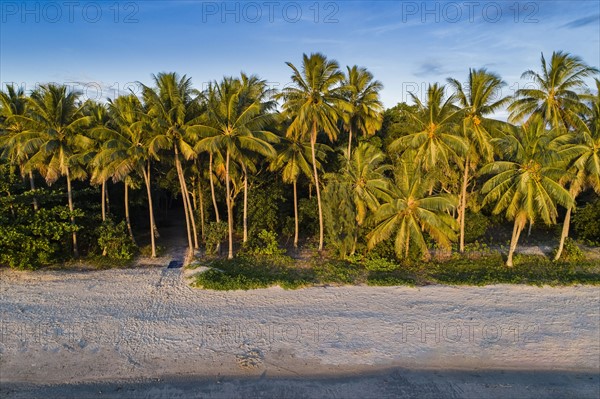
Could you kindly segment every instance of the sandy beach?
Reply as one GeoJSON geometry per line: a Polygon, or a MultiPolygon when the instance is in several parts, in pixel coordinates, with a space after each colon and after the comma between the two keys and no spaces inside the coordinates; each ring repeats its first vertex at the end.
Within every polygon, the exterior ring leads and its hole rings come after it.
{"type": "Polygon", "coordinates": [[[34,397],[229,397],[242,395],[253,397],[373,397],[382,396],[459,397],[516,397],[550,397],[555,396],[598,397],[600,358],[600,290],[596,287],[579,286],[559,288],[503,285],[482,287],[427,286],[423,287],[318,287],[289,291],[277,287],[252,291],[216,292],[191,288],[183,270],[147,266],[133,269],[77,272],[51,271],[35,272],[0,271],[0,377],[3,397],[17,398],[34,397]]]}

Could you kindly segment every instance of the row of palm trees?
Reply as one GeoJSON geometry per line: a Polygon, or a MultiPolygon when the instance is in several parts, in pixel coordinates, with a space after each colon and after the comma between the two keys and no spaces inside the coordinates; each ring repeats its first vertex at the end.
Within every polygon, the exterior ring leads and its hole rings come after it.
{"type": "MultiPolygon", "coordinates": [[[[470,70],[466,85],[449,78],[452,94],[447,96],[443,85],[431,84],[424,101],[413,95],[414,106],[406,114],[409,133],[396,139],[383,151],[364,141],[382,127],[383,107],[378,96],[382,86],[367,69],[353,66],[343,73],[337,62],[319,54],[304,55],[300,69],[290,62],[292,85],[275,94],[258,76],[225,77],[202,92],[193,89],[191,79],[171,72],[153,75],[154,87],[143,86],[141,96],[125,95],[108,101],[106,105],[90,102],[80,103],[78,92],[69,92],[65,86],[46,84],[28,95],[10,85],[1,95],[2,155],[18,167],[34,189],[34,173],[40,173],[50,185],[61,177],[66,177],[69,208],[74,211],[71,181],[88,177],[92,184],[102,186],[102,215],[106,219],[105,202],[107,180],[124,183],[126,220],[132,235],[127,193],[141,180],[147,190],[152,256],[156,256],[156,228],[152,199],[153,166],[163,162],[173,168],[171,175],[178,183],[184,209],[189,253],[198,248],[205,229],[204,211],[201,207],[199,227],[195,215],[196,204],[204,205],[202,185],[208,182],[216,221],[221,221],[215,186],[224,183],[228,233],[228,258],[233,258],[234,202],[243,191],[243,242],[248,240],[248,208],[249,177],[263,164],[280,173],[284,182],[294,187],[295,247],[299,241],[297,181],[304,174],[316,193],[319,224],[319,250],[323,250],[325,226],[321,188],[326,187],[326,196],[336,189],[354,208],[351,254],[355,251],[360,232],[369,231],[365,238],[370,248],[394,235],[397,256],[408,257],[411,247],[427,258],[429,251],[423,232],[443,247],[458,239],[460,252],[464,252],[465,214],[477,191],[485,196],[479,206],[489,203],[515,223],[507,264],[512,266],[512,256],[521,231],[528,222],[556,223],[558,204],[567,209],[558,255],[563,246],[576,196],[590,187],[600,193],[600,140],[598,130],[598,94],[585,94],[585,79],[599,72],[577,57],[561,52],[555,52],[548,66],[542,54],[542,72],[526,71],[522,77],[535,80],[537,89],[520,89],[513,98],[497,96],[504,83],[500,77],[484,69],[470,70]],[[331,149],[321,141],[325,138],[334,143],[342,132],[349,138],[340,170],[321,178],[324,162],[331,149]],[[508,123],[493,119],[494,113],[506,106],[512,112],[508,123]],[[352,148],[360,134],[364,140],[352,148]]],[[[73,252],[78,256],[77,235],[73,233],[73,252]]]]}

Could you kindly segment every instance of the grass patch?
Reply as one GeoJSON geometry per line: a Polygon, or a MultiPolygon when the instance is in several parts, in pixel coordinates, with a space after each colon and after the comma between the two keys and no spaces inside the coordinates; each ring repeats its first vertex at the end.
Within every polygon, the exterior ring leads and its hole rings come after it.
{"type": "Polygon", "coordinates": [[[581,284],[600,285],[600,261],[564,261],[554,262],[547,258],[536,256],[516,256],[514,268],[507,268],[501,255],[497,253],[490,253],[476,258],[454,255],[449,260],[400,264],[396,263],[394,268],[390,263],[379,262],[374,266],[370,260],[341,260],[316,257],[307,262],[298,262],[286,256],[280,255],[269,256],[263,255],[240,255],[232,260],[216,259],[201,262],[200,265],[212,268],[196,276],[195,287],[217,290],[245,290],[268,287],[278,285],[286,289],[295,289],[307,286],[324,285],[349,285],[366,284],[370,286],[419,286],[433,284],[468,285],[480,286],[494,284],[509,284],[548,285],[552,286],[581,284]]]}

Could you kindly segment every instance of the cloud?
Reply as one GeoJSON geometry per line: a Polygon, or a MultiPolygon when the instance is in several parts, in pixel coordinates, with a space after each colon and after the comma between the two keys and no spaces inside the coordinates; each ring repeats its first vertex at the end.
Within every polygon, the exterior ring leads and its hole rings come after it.
{"type": "Polygon", "coordinates": [[[427,62],[421,64],[418,71],[414,73],[415,76],[422,77],[438,75],[446,74],[448,72],[443,69],[441,64],[434,62],[427,62]]]}
{"type": "Polygon", "coordinates": [[[598,15],[594,15],[577,19],[570,22],[561,26],[561,28],[575,29],[581,27],[600,21],[600,14],[596,14],[598,15]]]}

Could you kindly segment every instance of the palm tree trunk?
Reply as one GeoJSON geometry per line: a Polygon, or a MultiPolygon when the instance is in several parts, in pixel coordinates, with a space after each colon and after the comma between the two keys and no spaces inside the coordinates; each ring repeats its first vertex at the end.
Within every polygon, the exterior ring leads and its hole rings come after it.
{"type": "Polygon", "coordinates": [[[525,224],[521,222],[516,216],[513,231],[508,256],[506,264],[507,267],[513,267],[513,256],[516,249],[521,232],[525,224]]]}
{"type": "MultiPolygon", "coordinates": [[[[212,200],[215,213],[216,222],[219,223],[220,221],[220,216],[218,207],[216,199],[214,183],[213,168],[213,156],[212,152],[209,152],[209,177],[211,192],[212,200]]],[[[216,251],[220,256],[221,243],[220,245],[220,241],[217,245],[216,251]]]]}
{"type": "Polygon", "coordinates": [[[294,247],[294,248],[298,248],[299,230],[298,210],[297,197],[297,180],[294,180],[293,183],[294,205],[295,226],[294,247]]]}
{"type": "MultiPolygon", "coordinates": [[[[68,203],[71,214],[70,221],[71,219],[71,225],[75,228],[75,218],[73,214],[74,210],[72,195],[72,191],[70,175],[69,169],[67,166],[66,171],[67,186],[68,196],[68,203]]],[[[77,242],[77,234],[75,230],[72,233],[73,249],[74,257],[77,258],[79,257],[79,254],[77,242]]]]}
{"type": "Polygon", "coordinates": [[[555,261],[559,260],[562,254],[564,248],[564,244],[567,237],[568,237],[570,225],[570,220],[572,211],[572,207],[568,207],[563,224],[559,246],[556,254],[554,259],[555,261]]]}
{"type": "Polygon", "coordinates": [[[532,229],[533,223],[533,221],[530,221],[528,229],[527,237],[530,237],[532,229]]]}
{"type": "Polygon", "coordinates": [[[219,221],[220,223],[220,217],[216,199],[213,174],[212,159],[212,153],[210,153],[209,156],[209,173],[210,181],[211,193],[215,214],[217,224],[219,221]]]}
{"type": "Polygon", "coordinates": [[[244,175],[244,196],[243,219],[243,242],[246,243],[248,239],[247,228],[247,207],[248,185],[248,177],[246,168],[244,164],[242,162],[242,166],[244,175]]]}
{"type": "Polygon", "coordinates": [[[195,212],[198,208],[198,204],[197,199],[196,192],[195,190],[191,190],[191,193],[193,205],[193,209],[195,212]]]}
{"type": "Polygon", "coordinates": [[[348,153],[348,155],[347,156],[349,162],[351,158],[351,150],[352,142],[353,132],[351,127],[349,130],[348,153]]]}
{"type": "Polygon", "coordinates": [[[319,222],[319,251],[323,250],[324,233],[323,218],[319,184],[317,166],[315,146],[316,142],[317,134],[317,126],[316,121],[313,121],[313,130],[311,136],[311,151],[314,177],[315,181],[315,186],[317,197],[318,206],[319,222]]]}
{"type": "MultiPolygon", "coordinates": [[[[35,183],[32,171],[29,172],[29,176],[30,186],[32,191],[35,190],[35,183]]],[[[38,202],[36,197],[34,196],[32,201],[34,210],[37,211],[38,209],[38,202]]]]}
{"type": "Polygon", "coordinates": [[[154,218],[153,209],[153,205],[151,192],[150,167],[150,162],[148,161],[147,171],[143,169],[143,174],[147,191],[149,211],[150,225],[151,247],[151,257],[154,258],[158,255],[156,253],[155,234],[156,228],[154,218]]]}
{"type": "Polygon", "coordinates": [[[102,212],[102,221],[105,222],[106,220],[106,198],[105,181],[102,182],[101,191],[101,200],[102,204],[101,208],[102,212]]]}
{"type": "Polygon", "coordinates": [[[204,209],[204,205],[203,194],[202,190],[200,176],[198,179],[198,198],[200,214],[201,226],[201,235],[203,242],[205,239],[205,228],[204,209]]]}
{"type": "Polygon", "coordinates": [[[129,188],[127,183],[125,181],[124,186],[125,184],[124,191],[124,198],[125,214],[126,222],[128,230],[130,237],[134,243],[134,244],[138,245],[137,244],[134,237],[131,225],[129,209],[129,188]]]}
{"type": "Polygon", "coordinates": [[[188,240],[188,244],[189,252],[192,253],[194,248],[192,240],[191,225],[189,218],[190,218],[190,214],[188,210],[188,204],[186,200],[185,182],[182,174],[182,170],[176,145],[174,145],[175,163],[179,181],[180,185],[180,189],[182,197],[186,222],[186,227],[188,240]]]}
{"type": "MultiPolygon", "coordinates": [[[[184,179],[184,187],[186,195],[185,197],[188,205],[188,210],[190,214],[190,219],[192,228],[194,243],[194,248],[197,249],[199,248],[199,245],[197,229],[195,219],[195,217],[190,198],[190,194],[184,179]]],[[[183,176],[183,171],[182,174],[183,176]]]]}
{"type": "Polygon", "coordinates": [[[109,197],[108,184],[105,184],[104,188],[105,192],[106,208],[107,215],[110,215],[110,201],[109,197]]]}
{"type": "Polygon", "coordinates": [[[469,156],[467,155],[465,160],[464,167],[464,171],[462,184],[460,198],[460,209],[459,214],[460,222],[459,220],[460,226],[459,249],[460,254],[464,252],[465,245],[464,241],[465,235],[465,225],[466,203],[467,203],[466,198],[468,181],[469,167],[469,156]]]}
{"type": "Polygon", "coordinates": [[[228,226],[229,246],[228,259],[233,259],[233,223],[232,206],[231,202],[232,202],[230,194],[230,177],[229,170],[230,156],[229,149],[227,149],[226,154],[226,201],[228,216],[228,226]]]}

